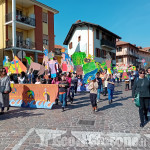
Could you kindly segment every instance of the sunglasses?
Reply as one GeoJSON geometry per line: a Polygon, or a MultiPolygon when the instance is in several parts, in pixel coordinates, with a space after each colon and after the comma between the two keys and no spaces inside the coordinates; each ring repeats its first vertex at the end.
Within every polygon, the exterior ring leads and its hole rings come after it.
{"type": "Polygon", "coordinates": [[[140,74],[146,74],[144,72],[140,72],[140,74]]]}

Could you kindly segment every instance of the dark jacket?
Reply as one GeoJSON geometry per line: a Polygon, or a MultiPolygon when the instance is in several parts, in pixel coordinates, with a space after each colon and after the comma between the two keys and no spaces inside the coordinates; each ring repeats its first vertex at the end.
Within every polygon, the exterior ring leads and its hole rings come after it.
{"type": "Polygon", "coordinates": [[[65,85],[65,87],[59,87],[59,92],[67,92],[67,88],[69,87],[69,83],[66,81],[61,81],[60,80],[59,85],[65,85]]]}
{"type": "Polygon", "coordinates": [[[144,79],[136,78],[135,77],[134,84],[132,90],[132,96],[134,99],[135,95],[135,94],[139,93],[139,96],[142,97],[150,97],[150,81],[145,77],[144,79]]]}
{"type": "Polygon", "coordinates": [[[98,89],[101,89],[102,83],[102,79],[101,78],[97,78],[98,82],[98,89]]]}

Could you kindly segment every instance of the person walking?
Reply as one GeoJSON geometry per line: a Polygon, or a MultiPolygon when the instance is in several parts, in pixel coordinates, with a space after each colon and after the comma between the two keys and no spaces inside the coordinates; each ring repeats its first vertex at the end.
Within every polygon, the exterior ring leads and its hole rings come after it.
{"type": "Polygon", "coordinates": [[[78,82],[78,78],[76,72],[74,75],[74,85],[75,95],[77,92],[78,82]]]}
{"type": "Polygon", "coordinates": [[[61,80],[58,85],[59,87],[59,99],[62,104],[62,111],[64,111],[66,106],[66,99],[67,93],[67,89],[69,86],[69,84],[66,80],[65,75],[62,75],[61,78],[61,80]]]}
{"type": "Polygon", "coordinates": [[[150,82],[146,76],[145,78],[145,70],[141,68],[139,71],[139,77],[135,79],[132,91],[132,100],[133,102],[136,95],[137,94],[139,93],[140,104],[139,111],[140,123],[140,127],[144,127],[145,122],[149,120],[148,119],[147,114],[149,105],[150,97],[150,82]]]}
{"type": "Polygon", "coordinates": [[[105,89],[104,90],[104,96],[108,95],[107,94],[107,89],[108,81],[107,80],[109,75],[107,74],[105,74],[104,79],[104,85],[105,89]]]}
{"type": "Polygon", "coordinates": [[[110,76],[109,74],[107,78],[108,84],[107,88],[108,92],[108,96],[109,104],[111,104],[112,103],[113,95],[115,84],[115,78],[114,80],[112,73],[110,76]]]}
{"type": "Polygon", "coordinates": [[[1,113],[0,114],[3,114],[4,112],[4,108],[7,107],[7,112],[9,109],[9,99],[10,85],[10,79],[8,75],[7,77],[7,73],[5,68],[3,68],[1,73],[0,80],[0,103],[1,113]]]}
{"type": "Polygon", "coordinates": [[[88,88],[90,91],[90,99],[93,109],[93,111],[97,112],[97,100],[96,102],[97,94],[98,84],[96,80],[97,79],[92,80],[92,83],[91,81],[88,87],[88,88]]]}
{"type": "Polygon", "coordinates": [[[97,73],[97,80],[98,84],[97,95],[97,103],[100,102],[100,97],[102,84],[102,78],[101,80],[100,75],[101,74],[97,73]]]}

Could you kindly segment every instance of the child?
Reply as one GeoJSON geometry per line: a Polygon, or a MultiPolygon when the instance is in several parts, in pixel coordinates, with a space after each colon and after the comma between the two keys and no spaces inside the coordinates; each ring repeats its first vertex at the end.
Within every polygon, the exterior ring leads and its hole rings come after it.
{"type": "Polygon", "coordinates": [[[93,111],[97,112],[97,100],[96,102],[97,94],[98,84],[96,80],[95,78],[92,82],[91,81],[88,87],[88,88],[90,91],[90,98],[93,109],[93,111]]]}
{"type": "Polygon", "coordinates": [[[41,84],[39,75],[36,79],[35,85],[36,84],[41,84]]]}

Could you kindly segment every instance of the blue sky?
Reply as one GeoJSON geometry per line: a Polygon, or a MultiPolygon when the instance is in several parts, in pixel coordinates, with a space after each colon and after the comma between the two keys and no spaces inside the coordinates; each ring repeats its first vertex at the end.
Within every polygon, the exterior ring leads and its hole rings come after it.
{"type": "Polygon", "coordinates": [[[123,41],[129,42],[138,46],[146,47],[150,47],[150,0],[37,0],[59,11],[59,12],[60,13],[55,15],[55,33],[56,37],[55,40],[55,44],[62,45],[71,26],[74,23],[78,20],[85,21],[101,25],[103,27],[120,36],[121,36],[123,41]]]}

